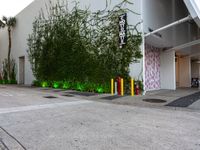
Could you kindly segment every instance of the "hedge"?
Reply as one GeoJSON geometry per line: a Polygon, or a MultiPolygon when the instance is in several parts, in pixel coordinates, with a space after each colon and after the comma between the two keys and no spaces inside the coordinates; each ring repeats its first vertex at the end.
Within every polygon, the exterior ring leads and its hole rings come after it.
{"type": "Polygon", "coordinates": [[[128,5],[132,5],[128,0],[124,0],[119,4],[115,6],[111,9],[107,6],[105,9],[94,12],[89,11],[89,9],[84,10],[79,8],[79,4],[77,2],[71,11],[63,4],[58,3],[54,5],[50,3],[47,8],[48,16],[43,15],[43,10],[33,23],[33,33],[29,35],[28,42],[29,50],[28,48],[28,53],[33,72],[37,80],[42,81],[57,81],[54,86],[57,87],[60,83],[60,81],[74,81],[76,86],[80,82],[80,90],[82,85],[86,89],[89,85],[96,84],[95,88],[90,88],[94,91],[98,85],[109,85],[110,79],[119,76],[123,77],[125,79],[129,79],[129,66],[133,61],[142,58],[140,47],[142,40],[141,33],[136,29],[139,24],[135,25],[128,25],[127,30],[127,35],[128,39],[125,47],[120,48],[118,43],[119,39],[119,27],[118,23],[120,15],[124,13],[135,13],[128,9],[128,5]]]}

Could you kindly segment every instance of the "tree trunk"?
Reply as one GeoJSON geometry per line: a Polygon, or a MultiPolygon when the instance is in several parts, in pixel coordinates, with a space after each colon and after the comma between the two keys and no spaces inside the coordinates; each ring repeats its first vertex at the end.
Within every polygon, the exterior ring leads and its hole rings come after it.
{"type": "Polygon", "coordinates": [[[8,61],[8,69],[7,67],[8,71],[8,80],[11,80],[11,62],[10,58],[11,52],[11,30],[12,29],[8,28],[8,36],[9,40],[8,51],[8,59],[7,57],[8,61]]]}

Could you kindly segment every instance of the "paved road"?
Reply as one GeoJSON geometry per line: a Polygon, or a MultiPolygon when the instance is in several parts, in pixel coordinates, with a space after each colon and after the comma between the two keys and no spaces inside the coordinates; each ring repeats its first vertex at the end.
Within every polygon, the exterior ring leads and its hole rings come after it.
{"type": "Polygon", "coordinates": [[[195,111],[164,109],[146,108],[102,103],[76,98],[65,97],[59,96],[54,93],[48,93],[44,91],[33,89],[9,87],[4,88],[0,88],[0,150],[21,150],[25,149],[36,150],[162,150],[200,150],[200,111],[195,111]],[[59,98],[53,99],[47,99],[42,96],[50,96],[55,95],[59,98]]]}

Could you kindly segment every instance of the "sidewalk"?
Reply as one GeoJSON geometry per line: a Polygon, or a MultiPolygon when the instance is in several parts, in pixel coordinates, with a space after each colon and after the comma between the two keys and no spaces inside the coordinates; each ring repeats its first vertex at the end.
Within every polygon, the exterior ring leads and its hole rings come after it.
{"type": "MultiPolygon", "coordinates": [[[[17,90],[23,89],[27,91],[28,89],[29,93],[35,93],[36,96],[38,92],[42,95],[46,95],[58,97],[63,99],[67,98],[68,99],[78,98],[88,100],[100,102],[110,103],[122,105],[136,106],[145,107],[151,107],[160,108],[165,109],[163,108],[170,109],[178,109],[180,108],[175,106],[173,107],[165,106],[173,102],[178,99],[184,99],[183,103],[184,102],[188,100],[189,101],[191,101],[195,96],[195,101],[192,101],[190,105],[187,107],[183,107],[179,109],[183,109],[188,108],[191,110],[200,110],[200,90],[196,88],[180,88],[176,90],[162,90],[147,92],[146,95],[142,96],[137,96],[131,97],[130,95],[122,96],[124,97],[118,96],[113,96],[110,94],[100,94],[85,92],[79,92],[70,90],[66,90],[47,88],[26,87],[22,86],[10,85],[4,87],[9,88],[17,90]],[[149,100],[148,99],[152,100],[157,99],[167,101],[163,103],[146,102],[145,99],[149,100]]],[[[2,88],[5,86],[1,86],[2,88]]]]}
{"type": "MultiPolygon", "coordinates": [[[[94,101],[101,102],[111,103],[123,105],[137,106],[144,107],[156,107],[161,108],[159,107],[165,108],[178,109],[180,108],[165,106],[173,102],[178,99],[183,98],[184,98],[189,101],[191,100],[192,95],[195,95],[195,93],[200,92],[200,91],[199,89],[195,88],[180,88],[176,90],[160,90],[147,92],[146,95],[142,96],[142,95],[137,96],[133,96],[127,95],[122,97],[120,96],[113,96],[110,94],[99,94],[84,92],[79,92],[68,90],[70,91],[62,91],[50,89],[45,90],[51,92],[52,92],[69,97],[76,97],[94,101]],[[162,103],[146,102],[144,101],[145,99],[150,100],[148,99],[152,100],[156,99],[165,101],[167,102],[162,103]],[[187,96],[190,95],[189,97],[187,96]]],[[[200,110],[200,101],[196,100],[193,104],[191,102],[191,106],[185,108],[195,109],[200,110]]],[[[200,98],[200,93],[198,94],[200,98]]]]}
{"type": "MultiPolygon", "coordinates": [[[[110,94],[99,94],[84,92],[80,92],[69,90],[68,91],[52,89],[47,89],[37,88],[38,90],[46,92],[50,92],[52,94],[56,93],[57,94],[63,96],[70,97],[74,97],[81,98],[94,101],[101,102],[117,104],[122,105],[136,106],[143,107],[150,107],[172,109],[181,109],[200,110],[200,100],[195,101],[194,103],[191,103],[191,105],[187,107],[173,107],[165,106],[173,102],[178,99],[183,98],[187,99],[188,98],[188,101],[190,101],[194,94],[200,91],[198,88],[179,88],[176,90],[164,90],[150,91],[146,93],[146,95],[133,96],[133,97],[129,95],[122,96],[124,97],[118,96],[113,96],[110,94]],[[156,99],[165,101],[167,102],[162,103],[146,102],[145,99],[149,99],[152,100],[156,99]],[[190,96],[188,97],[189,94],[190,96]]],[[[200,92],[199,95],[198,93],[200,99],[200,92]]]]}
{"type": "Polygon", "coordinates": [[[182,89],[175,91],[164,91],[150,92],[145,96],[138,96],[132,97],[128,96],[110,100],[103,100],[111,94],[97,95],[93,93],[83,93],[72,91],[67,91],[51,89],[37,88],[14,86],[0,86],[0,149],[14,149],[23,149],[22,146],[26,149],[38,149],[42,150],[59,149],[85,149],[89,150],[100,149],[118,150],[129,149],[163,149],[161,150],[178,149],[184,150],[189,149],[200,149],[200,117],[200,111],[186,110],[176,110],[172,107],[168,108],[163,104],[154,104],[143,102],[143,98],[149,98],[153,97],[165,99],[174,99],[195,92],[182,89]],[[121,105],[111,104],[116,102],[127,105],[121,105]],[[134,105],[144,105],[147,107],[139,107],[134,105]],[[157,106],[159,108],[151,108],[150,104],[153,107],[157,106]]]}
{"type": "MultiPolygon", "coordinates": [[[[167,108],[169,106],[165,106],[168,104],[180,98],[185,97],[189,95],[191,95],[195,93],[200,92],[199,89],[193,88],[180,88],[176,90],[162,90],[147,92],[146,95],[142,96],[143,95],[138,96],[130,97],[132,96],[117,97],[112,100],[106,100],[107,97],[112,95],[106,95],[92,96],[87,99],[93,100],[105,102],[117,104],[124,105],[129,105],[145,107],[163,107],[167,108]],[[145,99],[149,99],[153,100],[155,99],[167,101],[163,103],[144,102],[145,99]]],[[[195,109],[199,109],[200,111],[200,102],[198,101],[196,102],[187,108],[195,109]]],[[[178,108],[173,107],[176,109],[178,108]]]]}

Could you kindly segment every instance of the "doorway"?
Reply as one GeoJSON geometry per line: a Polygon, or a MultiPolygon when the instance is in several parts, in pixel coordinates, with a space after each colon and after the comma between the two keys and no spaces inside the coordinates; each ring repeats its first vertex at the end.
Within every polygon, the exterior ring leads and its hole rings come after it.
{"type": "Polygon", "coordinates": [[[190,56],[178,55],[176,55],[176,84],[177,88],[179,87],[183,88],[184,87],[191,87],[191,61],[190,56]]]}
{"type": "Polygon", "coordinates": [[[25,82],[25,57],[23,56],[21,57],[19,57],[19,84],[24,84],[25,82]]]}

